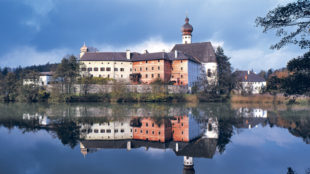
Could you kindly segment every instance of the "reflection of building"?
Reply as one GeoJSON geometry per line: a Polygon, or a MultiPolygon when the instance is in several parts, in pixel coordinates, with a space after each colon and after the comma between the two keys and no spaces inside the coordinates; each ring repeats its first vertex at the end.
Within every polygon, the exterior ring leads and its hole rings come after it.
{"type": "Polygon", "coordinates": [[[171,139],[171,133],[172,131],[171,126],[171,122],[167,119],[161,119],[157,121],[151,118],[145,117],[147,118],[141,118],[139,121],[142,123],[138,126],[134,126],[133,137],[133,139],[140,140],[153,141],[157,141],[164,142],[171,139]]]}
{"type": "Polygon", "coordinates": [[[87,140],[111,140],[128,139],[132,139],[133,137],[132,127],[130,125],[130,118],[128,118],[121,121],[114,121],[101,123],[87,124],[80,124],[81,128],[80,129],[80,138],[87,140]]]}
{"type": "Polygon", "coordinates": [[[200,124],[191,116],[176,116],[175,115],[174,120],[171,120],[172,124],[173,141],[181,141],[188,142],[196,138],[201,136],[202,132],[202,130],[200,124]]]}
{"type": "Polygon", "coordinates": [[[249,128],[249,129],[254,127],[265,122],[267,117],[267,110],[265,110],[257,108],[239,108],[239,110],[237,110],[237,115],[238,115],[243,118],[244,118],[243,123],[244,124],[239,126],[245,128],[249,128]]]}
{"type": "Polygon", "coordinates": [[[263,118],[267,118],[267,110],[265,110],[258,108],[239,108],[239,111],[238,109],[237,114],[243,117],[252,117],[263,118]]]}
{"type": "Polygon", "coordinates": [[[204,137],[209,138],[213,138],[218,139],[219,135],[219,129],[218,125],[219,127],[218,123],[219,125],[217,118],[209,118],[207,122],[206,123],[205,128],[204,137]]]}
{"type": "Polygon", "coordinates": [[[193,157],[184,156],[184,163],[183,161],[184,166],[183,170],[183,174],[194,174],[195,172],[194,168],[194,164],[193,157]]]}
{"type": "Polygon", "coordinates": [[[29,114],[23,114],[23,119],[26,120],[38,120],[39,124],[40,125],[45,126],[49,124],[50,122],[50,120],[46,117],[48,116],[43,116],[37,113],[35,114],[31,114],[27,113],[29,114]]]}

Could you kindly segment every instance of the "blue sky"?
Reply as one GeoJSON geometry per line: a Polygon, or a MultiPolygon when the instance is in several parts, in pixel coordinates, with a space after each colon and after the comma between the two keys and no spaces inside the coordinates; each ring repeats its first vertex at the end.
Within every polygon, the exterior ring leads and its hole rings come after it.
{"type": "Polygon", "coordinates": [[[152,51],[169,51],[175,43],[181,43],[181,27],[184,23],[184,19],[187,13],[194,28],[193,37],[193,42],[211,41],[214,46],[221,45],[227,55],[231,57],[230,61],[235,69],[253,69],[257,71],[264,69],[285,67],[288,60],[306,51],[290,45],[280,50],[269,50],[270,45],[278,40],[272,31],[266,34],[262,33],[262,28],[255,27],[255,17],[263,16],[270,10],[281,4],[285,4],[292,0],[171,0],[0,0],[0,35],[1,39],[0,46],[0,67],[9,66],[11,67],[59,62],[65,55],[72,54],[78,55],[84,40],[87,45],[95,47],[102,51],[124,51],[128,49],[141,52],[145,49],[152,51]]]}

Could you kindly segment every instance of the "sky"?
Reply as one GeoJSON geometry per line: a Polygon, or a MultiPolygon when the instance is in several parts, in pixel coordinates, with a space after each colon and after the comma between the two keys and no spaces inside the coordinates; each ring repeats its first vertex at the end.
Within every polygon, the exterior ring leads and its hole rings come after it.
{"type": "Polygon", "coordinates": [[[25,66],[59,62],[64,56],[72,54],[78,55],[81,47],[85,41],[87,46],[95,47],[100,51],[123,51],[128,50],[140,52],[146,49],[150,52],[161,51],[170,51],[174,44],[181,43],[181,27],[187,14],[194,29],[192,36],[192,42],[202,42],[211,41],[214,47],[222,46],[234,69],[258,71],[285,67],[289,60],[303,54],[306,50],[301,50],[293,45],[289,45],[279,50],[271,50],[270,46],[280,40],[275,36],[275,32],[262,33],[262,28],[256,27],[255,20],[257,16],[263,16],[270,10],[279,5],[283,5],[293,0],[162,0],[0,0],[0,67],[8,66],[10,67],[25,66]]]}

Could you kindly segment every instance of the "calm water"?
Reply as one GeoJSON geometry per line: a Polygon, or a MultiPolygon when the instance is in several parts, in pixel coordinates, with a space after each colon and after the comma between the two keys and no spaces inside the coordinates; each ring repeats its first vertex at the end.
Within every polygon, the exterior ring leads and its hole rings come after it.
{"type": "Polygon", "coordinates": [[[69,105],[25,104],[0,104],[0,174],[12,174],[73,173],[77,174],[94,173],[103,173],[112,174],[116,173],[155,174],[167,173],[172,174],[192,173],[205,174],[233,173],[238,174],[287,174],[289,166],[299,174],[310,172],[310,106],[269,106],[265,107],[222,104],[201,104],[197,105],[169,104],[133,104],[129,105],[119,104],[110,105],[81,103],[69,105]]]}

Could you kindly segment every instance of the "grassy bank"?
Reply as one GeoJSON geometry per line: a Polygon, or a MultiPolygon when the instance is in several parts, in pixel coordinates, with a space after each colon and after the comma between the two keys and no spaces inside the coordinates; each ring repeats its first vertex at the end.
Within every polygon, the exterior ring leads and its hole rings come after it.
{"type": "Polygon", "coordinates": [[[299,96],[288,96],[278,95],[262,94],[258,94],[256,95],[243,96],[241,95],[232,95],[231,98],[231,103],[252,104],[250,103],[259,104],[308,104],[310,103],[310,99],[309,97],[299,96]]]}
{"type": "Polygon", "coordinates": [[[188,94],[179,94],[151,93],[117,93],[119,94],[113,93],[100,93],[102,94],[98,94],[76,95],[66,95],[56,96],[58,97],[52,96],[49,100],[49,102],[109,102],[113,103],[132,102],[182,102],[197,103],[198,99],[196,95],[188,94]]]}

